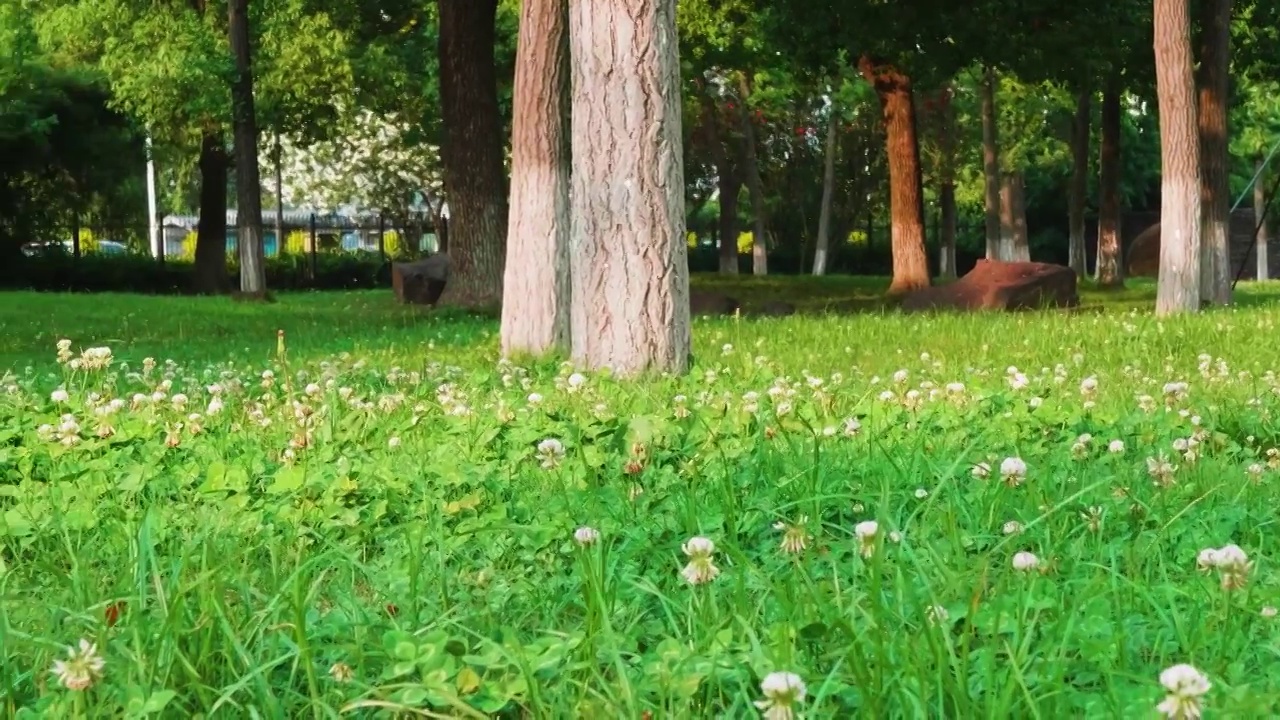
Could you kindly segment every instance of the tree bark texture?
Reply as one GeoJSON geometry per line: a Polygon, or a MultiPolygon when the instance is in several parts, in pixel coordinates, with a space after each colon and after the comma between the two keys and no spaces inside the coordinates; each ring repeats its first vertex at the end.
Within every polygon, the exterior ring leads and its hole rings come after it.
{"type": "Polygon", "coordinates": [[[1025,175],[1020,171],[1003,173],[1001,188],[1001,232],[1003,248],[1001,259],[1009,261],[1030,262],[1029,239],[1025,211],[1025,175]]]}
{"type": "Polygon", "coordinates": [[[705,92],[701,96],[702,116],[702,128],[715,166],[718,183],[719,212],[718,235],[719,273],[734,275],[739,274],[738,247],[738,198],[743,182],[736,163],[730,159],[732,150],[726,148],[720,129],[720,111],[715,99],[705,92]]]}
{"type": "Polygon", "coordinates": [[[941,278],[949,280],[957,278],[956,255],[956,243],[958,218],[955,194],[956,186],[957,140],[957,120],[952,87],[948,86],[940,95],[942,109],[939,127],[940,169],[939,207],[941,228],[939,266],[941,278]]]}
{"type": "Polygon", "coordinates": [[[1200,246],[1201,231],[1200,156],[1188,0],[1154,0],[1154,38],[1162,164],[1162,194],[1160,260],[1156,307],[1157,316],[1198,311],[1200,300],[1200,246]]]}
{"type": "Polygon", "coordinates": [[[1253,189],[1254,215],[1254,221],[1258,230],[1255,244],[1256,264],[1256,280],[1261,281],[1269,280],[1268,248],[1269,238],[1268,225],[1265,218],[1268,201],[1264,187],[1262,172],[1266,163],[1263,158],[1259,156],[1256,160],[1255,172],[1257,176],[1253,189]]]}
{"type": "Polygon", "coordinates": [[[502,299],[508,213],[502,122],[498,104],[495,59],[495,23],[498,0],[439,0],[439,39],[440,89],[444,139],[441,149],[445,194],[450,210],[448,248],[450,263],[448,280],[440,304],[475,309],[496,307],[502,299]]]}
{"type": "Polygon", "coordinates": [[[223,135],[219,132],[205,132],[202,137],[201,150],[198,165],[200,176],[199,217],[194,261],[195,281],[195,292],[202,294],[224,294],[228,288],[226,223],[228,203],[227,189],[230,158],[227,153],[223,135]]]}
{"type": "Polygon", "coordinates": [[[631,376],[648,371],[687,372],[690,363],[691,339],[683,166],[680,69],[676,25],[676,0],[574,0],[570,10],[570,39],[573,70],[572,141],[572,330],[573,360],[587,368],[608,367],[621,376],[631,376]]]}
{"type": "Polygon", "coordinates": [[[881,102],[886,135],[890,188],[891,233],[893,273],[889,294],[896,296],[931,285],[925,241],[919,145],[910,79],[891,65],[877,63],[867,56],[860,58],[860,69],[865,78],[873,85],[881,102]]]}
{"type": "Polygon", "coordinates": [[[984,212],[986,235],[986,259],[1008,259],[1000,257],[1002,244],[1000,190],[1001,183],[998,144],[998,121],[995,104],[995,92],[997,81],[994,70],[989,67],[985,69],[981,90],[981,110],[983,137],[984,212]]]}
{"type": "Polygon", "coordinates": [[[1099,169],[1099,198],[1098,243],[1096,262],[1098,284],[1105,288],[1118,288],[1124,285],[1124,273],[1120,232],[1121,214],[1120,184],[1121,158],[1121,87],[1118,75],[1113,74],[1108,80],[1103,95],[1101,113],[1101,141],[1099,169]]]}
{"type": "Polygon", "coordinates": [[[230,43],[235,62],[235,78],[231,89],[233,108],[233,124],[237,198],[237,242],[240,271],[240,293],[251,296],[262,296],[266,291],[265,268],[258,145],[259,136],[254,101],[253,76],[248,11],[248,0],[229,0],[229,27],[230,43]]]}
{"type": "Polygon", "coordinates": [[[570,177],[571,173],[570,124],[570,91],[567,0],[523,0],[521,11],[515,75],[511,197],[503,288],[501,343],[503,356],[526,354],[537,356],[570,349],[570,177]]]}
{"type": "Polygon", "coordinates": [[[1224,305],[1232,302],[1232,273],[1229,244],[1229,219],[1228,114],[1230,29],[1233,0],[1202,0],[1200,65],[1197,80],[1199,103],[1198,121],[1201,165],[1201,241],[1200,296],[1203,302],[1224,305]]]}
{"type": "Polygon", "coordinates": [[[1069,265],[1075,272],[1078,279],[1086,278],[1087,260],[1085,230],[1085,215],[1087,200],[1090,149],[1092,92],[1086,90],[1079,93],[1077,97],[1076,109],[1071,128],[1071,145],[1073,161],[1068,204],[1069,226],[1069,265]]]}
{"type": "Polygon", "coordinates": [[[813,267],[813,274],[817,276],[825,275],[826,271],[830,244],[831,218],[835,187],[835,166],[839,121],[837,107],[833,104],[828,124],[824,148],[824,175],[813,267]]]}
{"type": "Polygon", "coordinates": [[[739,104],[743,137],[746,180],[752,205],[753,225],[752,264],[754,275],[763,276],[768,274],[767,220],[763,187],[759,166],[756,135],[749,108],[749,99],[751,91],[750,81],[745,71],[738,74],[739,104]]]}

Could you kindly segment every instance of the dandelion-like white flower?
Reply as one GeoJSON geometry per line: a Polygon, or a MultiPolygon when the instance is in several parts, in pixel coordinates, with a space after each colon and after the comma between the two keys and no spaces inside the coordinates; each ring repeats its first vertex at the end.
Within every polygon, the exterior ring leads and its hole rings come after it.
{"type": "Polygon", "coordinates": [[[805,684],[798,675],[788,672],[773,672],[766,676],[760,686],[765,699],[754,703],[763,713],[764,720],[791,720],[797,715],[793,705],[804,701],[807,691],[805,684]]]}
{"type": "Polygon", "coordinates": [[[1012,565],[1015,570],[1021,572],[1028,572],[1036,569],[1040,566],[1040,561],[1038,557],[1032,553],[1027,551],[1019,551],[1012,557],[1012,565]]]}
{"type": "Polygon", "coordinates": [[[1157,706],[1156,710],[1171,720],[1194,720],[1200,717],[1202,712],[1201,699],[1212,687],[1206,676],[1193,666],[1186,664],[1179,664],[1166,669],[1160,673],[1160,682],[1170,694],[1157,706]]]}
{"type": "Polygon", "coordinates": [[[879,533],[879,527],[877,522],[873,520],[869,520],[858,523],[854,529],[855,536],[859,542],[860,550],[860,554],[865,558],[869,558],[875,553],[876,547],[876,543],[879,533]]]}
{"type": "Polygon", "coordinates": [[[697,536],[690,539],[682,545],[682,550],[689,558],[689,563],[681,570],[681,575],[689,584],[696,585],[707,583],[715,579],[721,571],[713,564],[713,556],[715,549],[714,542],[705,537],[697,536]]]}
{"type": "Polygon", "coordinates": [[[600,537],[600,533],[594,528],[587,526],[583,526],[576,529],[574,533],[574,539],[579,545],[585,547],[596,543],[600,537]]]}
{"type": "Polygon", "coordinates": [[[565,449],[562,442],[551,437],[540,442],[537,447],[537,454],[544,469],[552,469],[558,466],[562,461],[565,455],[565,449]]]}
{"type": "Polygon", "coordinates": [[[1006,484],[1012,487],[1020,485],[1025,479],[1027,471],[1027,467],[1024,461],[1017,457],[1009,457],[1002,461],[1000,470],[1002,478],[1006,484]]]}
{"type": "Polygon", "coordinates": [[[98,654],[96,645],[82,638],[76,648],[68,648],[68,659],[55,661],[52,672],[63,686],[70,690],[77,691],[86,690],[102,677],[105,667],[105,660],[98,654]]]}

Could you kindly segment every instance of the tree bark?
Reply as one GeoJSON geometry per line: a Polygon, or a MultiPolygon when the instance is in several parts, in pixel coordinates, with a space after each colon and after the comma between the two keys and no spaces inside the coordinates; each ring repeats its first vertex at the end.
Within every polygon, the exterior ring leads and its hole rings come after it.
{"type": "Polygon", "coordinates": [[[831,217],[835,186],[835,166],[839,121],[837,107],[833,104],[830,110],[831,114],[828,123],[824,149],[824,165],[823,186],[813,266],[813,274],[819,277],[826,274],[830,240],[831,217]]]}
{"type": "Polygon", "coordinates": [[[1199,100],[1198,122],[1201,165],[1201,193],[1202,197],[1200,291],[1201,300],[1208,303],[1226,305],[1232,302],[1229,232],[1228,112],[1230,33],[1233,0],[1202,0],[1200,66],[1197,80],[1199,100]]]}
{"type": "Polygon", "coordinates": [[[1188,0],[1154,0],[1153,21],[1162,164],[1161,248],[1156,310],[1158,316],[1198,311],[1200,299],[1200,243],[1201,233],[1200,156],[1188,0]]]}
{"type": "Polygon", "coordinates": [[[889,295],[899,295],[930,286],[931,282],[925,245],[920,155],[910,79],[891,65],[876,62],[867,56],[861,56],[860,71],[874,87],[881,102],[885,128],[890,181],[891,234],[893,265],[893,276],[889,290],[889,295]]]}
{"type": "Polygon", "coordinates": [[[227,245],[227,222],[229,157],[226,150],[223,135],[219,132],[205,132],[202,137],[201,151],[198,163],[201,178],[196,246],[194,255],[195,291],[201,294],[222,294],[228,290],[227,245]]]}
{"type": "Polygon", "coordinates": [[[439,0],[439,41],[440,89],[444,139],[441,150],[443,177],[450,216],[448,232],[449,276],[439,304],[475,309],[496,307],[502,300],[508,211],[502,122],[498,103],[495,59],[496,13],[498,0],[439,0]]]}
{"type": "Polygon", "coordinates": [[[743,136],[746,179],[752,206],[753,226],[752,262],[754,275],[763,276],[768,274],[767,220],[763,187],[759,167],[755,130],[749,110],[749,101],[751,86],[746,72],[740,72],[738,76],[739,102],[743,136]]]}
{"type": "Polygon", "coordinates": [[[568,0],[524,0],[521,9],[515,76],[512,145],[512,183],[502,303],[501,344],[503,356],[526,354],[537,356],[570,349],[570,177],[571,173],[570,122],[570,84],[568,44],[568,0]]]}
{"type": "Polygon", "coordinates": [[[990,260],[1008,259],[1001,256],[1002,243],[1001,222],[1001,201],[1000,194],[1001,184],[998,145],[998,126],[995,103],[995,89],[997,80],[993,68],[987,67],[984,72],[981,90],[981,108],[983,139],[984,213],[986,236],[986,258],[990,260]]]}
{"type": "Polygon", "coordinates": [[[570,42],[573,61],[572,152],[572,331],[574,360],[586,368],[610,367],[617,375],[632,376],[648,371],[685,373],[690,365],[691,337],[682,144],[681,83],[676,24],[676,0],[574,0],[570,10],[570,42]]]}
{"type": "Polygon", "coordinates": [[[230,43],[235,61],[235,78],[231,90],[233,106],[233,124],[237,198],[237,243],[240,268],[240,292],[247,296],[264,296],[266,289],[260,173],[258,158],[258,142],[259,138],[254,102],[253,75],[248,14],[248,0],[229,0],[229,27],[230,43]]]}
{"type": "Polygon", "coordinates": [[[1104,288],[1121,288],[1124,283],[1124,273],[1120,232],[1120,217],[1121,213],[1120,184],[1121,88],[1118,74],[1114,72],[1108,79],[1103,95],[1101,114],[1101,133],[1099,193],[1098,244],[1096,263],[1098,285],[1104,288]]]}
{"type": "Polygon", "coordinates": [[[1001,197],[1001,213],[1002,259],[1017,262],[1030,262],[1029,239],[1025,211],[1025,175],[1021,170],[1002,174],[1001,197]]]}
{"type": "Polygon", "coordinates": [[[955,108],[953,102],[953,88],[949,85],[941,95],[942,110],[939,134],[940,160],[940,178],[939,199],[941,228],[939,265],[941,278],[949,280],[957,278],[956,256],[957,210],[955,194],[956,186],[957,144],[957,121],[955,108]]]}
{"type": "Polygon", "coordinates": [[[1268,250],[1269,236],[1268,227],[1265,217],[1268,200],[1264,190],[1262,172],[1266,163],[1262,157],[1257,157],[1255,169],[1257,177],[1253,190],[1254,212],[1254,221],[1258,230],[1255,244],[1256,262],[1256,280],[1265,281],[1269,280],[1269,271],[1268,250]]]}
{"type": "Polygon", "coordinates": [[[1069,223],[1069,265],[1075,272],[1078,279],[1085,279],[1087,272],[1087,261],[1085,231],[1085,213],[1087,201],[1089,158],[1091,126],[1091,106],[1092,92],[1086,90],[1079,92],[1071,130],[1073,164],[1068,205],[1069,223]]]}
{"type": "Polygon", "coordinates": [[[735,275],[739,273],[738,248],[738,198],[743,182],[737,168],[731,159],[720,132],[718,107],[715,100],[704,92],[701,96],[703,130],[717,172],[719,207],[718,238],[719,270],[721,274],[735,275]]]}

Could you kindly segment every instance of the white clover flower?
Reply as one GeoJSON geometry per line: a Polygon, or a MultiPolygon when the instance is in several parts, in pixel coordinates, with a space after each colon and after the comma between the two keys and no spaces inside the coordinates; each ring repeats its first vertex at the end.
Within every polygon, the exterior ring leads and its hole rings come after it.
{"type": "Polygon", "coordinates": [[[600,537],[600,533],[594,528],[587,526],[583,526],[576,529],[574,533],[574,539],[579,545],[584,547],[596,543],[600,537]]]}
{"type": "Polygon", "coordinates": [[[1115,454],[1123,454],[1125,451],[1125,445],[1123,441],[1118,439],[1114,439],[1108,445],[1108,452],[1115,454]]]}
{"type": "Polygon", "coordinates": [[[1274,619],[1280,612],[1275,606],[1265,606],[1261,608],[1260,613],[1261,617],[1268,619],[1274,619]]]}
{"type": "Polygon", "coordinates": [[[873,520],[867,520],[857,524],[854,529],[855,536],[859,542],[860,550],[860,554],[865,558],[871,557],[875,552],[879,529],[878,523],[873,520]]]}
{"type": "Polygon", "coordinates": [[[536,392],[534,393],[530,393],[527,397],[527,401],[529,405],[538,405],[542,403],[544,399],[542,395],[536,392]]]}
{"type": "Polygon", "coordinates": [[[51,393],[50,400],[56,404],[64,404],[70,401],[69,393],[64,389],[59,388],[51,393]]]}
{"type": "Polygon", "coordinates": [[[1160,673],[1160,682],[1169,693],[1156,709],[1164,716],[1173,720],[1194,720],[1200,717],[1202,712],[1201,699],[1212,687],[1206,676],[1193,666],[1186,664],[1180,664],[1168,668],[1160,673]]]}
{"type": "Polygon", "coordinates": [[[346,684],[354,678],[354,671],[346,662],[337,662],[330,667],[329,674],[335,682],[346,684]]]}
{"type": "Polygon", "coordinates": [[[798,675],[788,672],[773,672],[766,676],[760,686],[765,699],[754,703],[762,712],[765,720],[791,720],[797,716],[793,705],[804,701],[807,691],[805,684],[798,675]]]}
{"type": "Polygon", "coordinates": [[[568,386],[571,392],[579,390],[586,384],[587,380],[583,374],[575,372],[569,376],[567,380],[568,386]]]}
{"type": "Polygon", "coordinates": [[[926,619],[931,626],[945,624],[950,618],[949,613],[946,608],[938,604],[934,604],[927,608],[925,613],[926,619]]]}
{"type": "Polygon", "coordinates": [[[557,467],[563,459],[565,455],[565,449],[562,442],[553,438],[548,438],[540,442],[537,447],[537,454],[542,463],[542,467],[546,469],[551,469],[557,467]]]}
{"type": "Polygon", "coordinates": [[[774,529],[782,531],[783,535],[780,547],[784,553],[793,554],[798,554],[807,548],[810,537],[805,527],[808,521],[808,516],[802,516],[797,523],[791,524],[779,521],[773,525],[774,529]]]}
{"type": "Polygon", "coordinates": [[[401,439],[397,436],[393,436],[388,439],[388,447],[393,449],[400,447],[401,443],[401,439]]]}
{"type": "Polygon", "coordinates": [[[1002,478],[1007,485],[1014,486],[1018,486],[1024,481],[1027,471],[1027,467],[1024,461],[1018,457],[1008,457],[1002,461],[1000,470],[1002,478]]]}
{"type": "Polygon", "coordinates": [[[1023,531],[1023,526],[1019,521],[1011,520],[1004,523],[1002,527],[1002,532],[1006,535],[1011,535],[1019,533],[1023,531]]]}
{"type": "Polygon", "coordinates": [[[1027,551],[1019,551],[1012,557],[1012,566],[1014,570],[1021,572],[1028,572],[1037,569],[1040,565],[1040,561],[1038,557],[1032,553],[1027,551]]]}
{"type": "Polygon", "coordinates": [[[843,432],[848,437],[855,437],[860,433],[862,426],[860,422],[857,418],[850,417],[845,419],[843,425],[843,432]]]}
{"type": "Polygon", "coordinates": [[[1096,391],[1098,387],[1098,381],[1096,377],[1091,376],[1082,380],[1080,387],[1080,391],[1082,395],[1089,396],[1093,395],[1096,391]]]}
{"type": "Polygon", "coordinates": [[[924,499],[928,497],[929,493],[927,489],[923,488],[917,488],[914,493],[915,499],[924,499]]]}
{"type": "Polygon", "coordinates": [[[985,479],[989,477],[991,472],[991,469],[989,464],[985,462],[980,462],[971,467],[971,474],[974,478],[981,479],[985,479]]]}
{"type": "Polygon", "coordinates": [[[709,538],[697,536],[690,539],[682,545],[682,550],[689,559],[689,563],[681,570],[681,575],[689,584],[696,585],[707,583],[713,580],[720,574],[720,570],[713,563],[713,555],[715,551],[715,545],[709,538]]]}
{"type": "Polygon", "coordinates": [[[66,660],[56,660],[51,671],[65,688],[75,691],[85,691],[102,677],[105,667],[105,660],[98,654],[96,644],[92,644],[81,638],[77,648],[68,648],[68,656],[66,660]]]}
{"type": "Polygon", "coordinates": [[[1042,397],[1035,396],[1030,398],[1028,402],[1029,407],[1033,410],[1040,408],[1044,401],[1042,397]]]}

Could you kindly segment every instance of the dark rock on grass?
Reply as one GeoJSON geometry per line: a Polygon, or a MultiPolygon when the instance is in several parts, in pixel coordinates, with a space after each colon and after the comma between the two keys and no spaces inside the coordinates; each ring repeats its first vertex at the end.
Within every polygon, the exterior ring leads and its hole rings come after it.
{"type": "Polygon", "coordinates": [[[971,271],[955,282],[910,293],[902,300],[901,307],[904,311],[945,310],[980,311],[984,310],[1007,311],[1052,307],[1063,308],[1078,306],[1077,276],[1070,267],[1046,263],[993,261],[983,259],[971,271]]]}
{"type": "Polygon", "coordinates": [[[406,263],[393,263],[391,270],[392,288],[397,301],[405,304],[436,305],[445,288],[448,278],[449,262],[447,254],[439,253],[423,259],[406,263]]]}
{"type": "Polygon", "coordinates": [[[740,310],[741,304],[737,299],[720,293],[696,290],[690,290],[690,308],[692,316],[725,315],[731,315],[740,310]]]}

